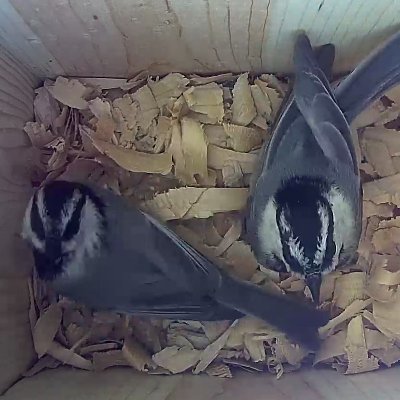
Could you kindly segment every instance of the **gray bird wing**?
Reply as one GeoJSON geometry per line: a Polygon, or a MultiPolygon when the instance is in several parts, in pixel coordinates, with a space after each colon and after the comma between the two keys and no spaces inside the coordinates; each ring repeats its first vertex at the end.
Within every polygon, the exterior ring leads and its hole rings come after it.
{"type": "Polygon", "coordinates": [[[118,288],[115,290],[105,290],[90,296],[103,306],[107,304],[108,308],[131,313],[186,319],[233,319],[245,314],[256,316],[275,326],[293,338],[311,348],[315,348],[318,343],[317,328],[327,322],[326,314],[303,304],[261,289],[255,285],[235,279],[220,269],[210,260],[201,254],[158,220],[129,206],[122,198],[110,192],[103,193],[102,198],[107,200],[106,208],[110,227],[109,241],[104,250],[104,255],[93,261],[92,268],[93,272],[82,287],[94,287],[90,282],[96,282],[96,291],[100,287],[118,288]],[[110,271],[111,264],[115,268],[110,271]]]}
{"type": "Polygon", "coordinates": [[[335,90],[335,94],[339,105],[343,112],[349,124],[366,108],[374,101],[381,97],[387,91],[391,88],[400,83],[400,31],[390,37],[380,45],[372,52],[347,76],[344,79],[335,90]]]}
{"type": "Polygon", "coordinates": [[[308,124],[315,139],[325,156],[334,164],[338,162],[344,166],[353,169],[356,175],[358,175],[358,168],[356,156],[351,136],[350,128],[342,112],[337,104],[328,81],[324,74],[318,66],[308,38],[304,35],[300,35],[296,43],[294,53],[295,78],[294,89],[294,95],[297,106],[308,124]]]}
{"type": "MultiPolygon", "coordinates": [[[[397,32],[379,46],[354,69],[333,91],[338,104],[349,124],[362,111],[374,101],[379,98],[388,90],[400,82],[400,32],[397,32]]],[[[290,125],[301,115],[293,99],[293,93],[289,93],[287,102],[282,105],[272,129],[273,134],[270,142],[265,144],[260,151],[260,155],[252,181],[251,194],[255,189],[255,183],[264,171],[269,169],[276,158],[277,148],[290,125]]],[[[316,54],[318,63],[323,71],[328,76],[327,66],[332,67],[329,63],[333,63],[334,51],[333,44],[320,47],[325,51],[316,54]]],[[[302,38],[298,41],[299,53],[307,52],[310,60],[308,41],[302,38]]],[[[349,145],[350,150],[354,159],[354,149],[349,145]]],[[[344,135],[346,142],[350,144],[350,138],[344,135]]]]}
{"type": "MultiPolygon", "coordinates": [[[[258,159],[253,173],[251,177],[250,188],[250,200],[255,188],[255,183],[263,170],[269,168],[275,157],[276,150],[279,145],[283,135],[300,114],[294,98],[293,90],[289,89],[286,94],[283,100],[274,122],[271,128],[272,137],[269,143],[265,141],[259,152],[258,159]]],[[[331,44],[326,44],[315,49],[315,56],[322,70],[328,78],[332,76],[332,68],[335,56],[335,47],[331,44]]]]}

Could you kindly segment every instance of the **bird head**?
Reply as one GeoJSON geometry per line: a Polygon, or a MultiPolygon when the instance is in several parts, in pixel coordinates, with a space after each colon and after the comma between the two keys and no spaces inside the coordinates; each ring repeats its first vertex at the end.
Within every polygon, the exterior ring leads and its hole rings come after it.
{"type": "Polygon", "coordinates": [[[39,278],[43,280],[52,280],[63,274],[70,272],[69,264],[79,256],[91,255],[101,241],[104,228],[104,205],[89,187],[82,184],[60,180],[49,183],[38,189],[31,198],[25,213],[22,230],[22,236],[30,245],[32,249],[36,268],[39,278]]]}
{"type": "Polygon", "coordinates": [[[335,269],[338,263],[338,254],[341,249],[338,243],[335,243],[333,209],[329,199],[327,187],[319,181],[305,178],[296,178],[287,183],[276,195],[274,199],[276,212],[276,219],[280,240],[279,252],[276,256],[286,268],[286,270],[304,279],[311,292],[314,302],[319,302],[320,288],[323,275],[335,269]]]}

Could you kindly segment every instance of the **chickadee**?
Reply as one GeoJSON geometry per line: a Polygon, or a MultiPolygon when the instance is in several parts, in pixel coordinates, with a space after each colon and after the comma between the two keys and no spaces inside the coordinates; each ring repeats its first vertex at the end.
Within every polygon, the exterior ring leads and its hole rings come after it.
{"type": "Polygon", "coordinates": [[[63,181],[54,181],[39,189],[29,202],[23,222],[23,237],[27,239],[32,247],[37,273],[40,279],[50,282],[56,292],[96,309],[160,317],[170,319],[209,320],[220,320],[235,319],[247,314],[260,318],[288,334],[288,336],[312,349],[318,348],[318,328],[328,321],[327,315],[306,305],[293,301],[286,297],[269,293],[252,284],[237,280],[224,272],[180,238],[172,231],[153,218],[132,207],[121,197],[107,190],[90,185],[63,181]]]}
{"type": "Polygon", "coordinates": [[[356,253],[361,232],[362,210],[362,191],[356,157],[349,125],[358,114],[400,81],[400,33],[397,33],[369,56],[333,90],[320,66],[325,70],[329,64],[325,61],[319,66],[307,36],[301,33],[297,39],[294,51],[295,80],[293,93],[281,111],[273,129],[273,135],[269,144],[262,149],[260,156],[260,165],[251,190],[248,221],[249,240],[260,263],[282,271],[292,272],[305,280],[311,291],[314,301],[318,302],[322,276],[352,260],[356,253]]]}

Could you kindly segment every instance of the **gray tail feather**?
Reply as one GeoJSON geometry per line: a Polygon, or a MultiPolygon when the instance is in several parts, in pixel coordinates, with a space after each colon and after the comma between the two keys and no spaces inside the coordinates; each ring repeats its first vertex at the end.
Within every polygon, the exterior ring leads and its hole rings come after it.
{"type": "MultiPolygon", "coordinates": [[[[285,132],[286,130],[298,116],[299,112],[295,102],[293,92],[292,90],[288,90],[286,95],[282,102],[282,105],[275,119],[274,123],[272,127],[272,131],[273,133],[278,122],[281,124],[280,128],[285,132]],[[285,114],[284,120],[280,121],[283,114],[285,114]]],[[[332,69],[335,56],[335,48],[333,44],[326,44],[319,47],[314,50],[316,59],[321,69],[327,78],[331,80],[332,74],[332,69]]]]}
{"type": "Polygon", "coordinates": [[[292,339],[304,345],[310,349],[315,350],[319,347],[318,327],[325,325],[329,319],[327,314],[302,303],[293,301],[288,297],[270,293],[250,283],[238,280],[223,273],[220,287],[216,290],[215,297],[216,301],[225,306],[235,309],[241,313],[251,315],[261,319],[285,333],[292,339]]]}
{"type": "Polygon", "coordinates": [[[327,94],[328,92],[333,99],[335,98],[330,85],[328,79],[325,74],[322,70],[320,66],[313,50],[309,39],[307,35],[302,32],[297,38],[295,45],[293,56],[294,68],[296,76],[300,73],[304,72],[308,72],[315,76],[323,85],[327,94]]]}
{"type": "Polygon", "coordinates": [[[374,101],[379,98],[388,90],[400,82],[400,32],[397,32],[386,41],[379,46],[366,58],[341,82],[335,92],[338,103],[349,123],[369,105],[374,101]]]}

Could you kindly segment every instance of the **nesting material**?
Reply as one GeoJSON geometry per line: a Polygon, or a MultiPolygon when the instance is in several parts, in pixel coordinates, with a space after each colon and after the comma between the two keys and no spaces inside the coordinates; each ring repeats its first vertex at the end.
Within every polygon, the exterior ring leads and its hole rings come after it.
{"type": "MultiPolygon", "coordinates": [[[[35,122],[27,122],[25,130],[42,158],[38,170],[43,182],[58,178],[94,182],[128,198],[132,203],[165,222],[186,240],[229,272],[268,290],[309,301],[310,294],[302,281],[259,266],[243,237],[241,212],[246,206],[249,179],[257,164],[257,151],[270,136],[269,128],[284,96],[287,85],[272,75],[262,75],[254,79],[245,74],[238,76],[229,73],[210,77],[186,76],[176,73],[160,78],[150,79],[143,73],[129,81],[122,79],[68,79],[60,77],[54,82],[48,81],[35,93],[35,122]]],[[[95,311],[64,298],[58,298],[34,278],[30,286],[31,304],[29,315],[38,362],[25,375],[32,375],[46,368],[55,368],[63,364],[87,370],[101,370],[120,365],[153,374],[173,374],[189,371],[227,378],[232,377],[232,369],[239,368],[255,372],[268,371],[279,376],[309,364],[330,366],[343,373],[353,374],[393,365],[400,360],[400,296],[398,288],[400,284],[400,175],[399,90],[395,88],[358,117],[352,127],[364,182],[364,225],[357,263],[325,276],[321,291],[321,307],[331,311],[331,321],[319,331],[323,345],[317,354],[311,354],[262,321],[248,316],[236,321],[204,322],[159,320],[95,311]]]]}

